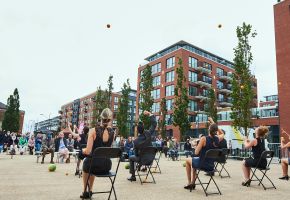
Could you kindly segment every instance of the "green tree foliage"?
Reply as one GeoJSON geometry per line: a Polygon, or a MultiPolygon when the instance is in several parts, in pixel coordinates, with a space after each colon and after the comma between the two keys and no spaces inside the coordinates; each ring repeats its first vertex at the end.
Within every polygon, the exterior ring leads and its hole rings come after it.
{"type": "Polygon", "coordinates": [[[217,112],[216,95],[214,89],[212,88],[210,88],[208,92],[207,98],[208,96],[208,98],[206,102],[205,110],[207,115],[211,117],[214,121],[215,122],[217,122],[217,117],[218,119],[217,112]]]}
{"type": "Polygon", "coordinates": [[[119,101],[117,116],[117,125],[119,132],[120,135],[124,137],[127,137],[129,132],[128,119],[129,115],[128,110],[129,112],[129,94],[131,90],[130,86],[129,79],[126,80],[128,81],[124,83],[122,88],[121,91],[122,94],[119,101]]]}
{"type": "Polygon", "coordinates": [[[179,129],[181,136],[185,136],[184,135],[188,130],[190,128],[190,124],[188,118],[188,106],[189,102],[188,95],[188,90],[186,84],[186,79],[184,75],[183,64],[182,66],[182,61],[179,57],[178,60],[178,65],[180,65],[176,68],[177,82],[176,86],[174,89],[174,102],[175,102],[174,106],[173,121],[173,125],[179,127],[179,129]]]}
{"type": "Polygon", "coordinates": [[[16,88],[13,93],[13,95],[10,95],[7,101],[7,103],[6,112],[5,112],[3,121],[2,125],[2,129],[5,130],[13,132],[18,132],[20,128],[20,101],[19,96],[18,89],[16,88]]]}
{"type": "Polygon", "coordinates": [[[167,114],[166,99],[164,98],[163,97],[160,103],[159,121],[158,122],[158,131],[162,136],[163,139],[166,135],[166,116],[167,114]]]}
{"type": "Polygon", "coordinates": [[[101,87],[100,85],[97,89],[96,95],[95,98],[95,103],[94,114],[96,121],[99,121],[100,119],[100,115],[103,109],[107,107],[107,95],[105,90],[104,92],[101,88],[101,87]]]}
{"type": "Polygon", "coordinates": [[[233,105],[232,110],[231,116],[233,120],[233,127],[240,130],[243,129],[246,136],[248,135],[248,130],[251,125],[251,116],[252,118],[251,109],[253,106],[253,102],[254,92],[252,88],[252,81],[253,83],[252,76],[250,70],[250,66],[253,60],[253,56],[251,52],[251,47],[249,43],[249,40],[257,35],[256,31],[252,31],[252,26],[249,24],[243,23],[243,25],[237,27],[236,32],[238,40],[238,44],[234,51],[235,58],[234,59],[234,65],[235,73],[233,74],[232,87],[232,92],[231,96],[233,105]]]}
{"type": "Polygon", "coordinates": [[[113,87],[113,77],[114,76],[110,75],[108,81],[107,80],[108,85],[107,94],[106,99],[107,97],[107,107],[111,109],[111,104],[112,92],[114,88],[113,87]]]}
{"type": "Polygon", "coordinates": [[[144,115],[143,112],[144,111],[146,110],[151,112],[153,103],[154,102],[152,97],[153,85],[153,80],[151,66],[149,65],[147,65],[143,71],[142,76],[141,74],[140,89],[140,93],[141,99],[140,108],[142,112],[143,113],[139,113],[140,117],[140,119],[144,124],[145,129],[149,129],[150,125],[150,119],[149,117],[144,115]]]}

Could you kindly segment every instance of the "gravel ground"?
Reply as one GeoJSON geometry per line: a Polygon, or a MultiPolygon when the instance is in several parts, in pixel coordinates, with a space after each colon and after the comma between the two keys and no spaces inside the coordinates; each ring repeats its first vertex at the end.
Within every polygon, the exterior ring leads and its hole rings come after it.
{"type": "MultiPolygon", "coordinates": [[[[290,182],[278,180],[281,175],[281,167],[277,164],[273,164],[269,173],[269,177],[273,180],[278,189],[272,189],[264,191],[263,188],[254,183],[249,188],[241,186],[242,179],[241,168],[241,161],[230,160],[226,166],[232,177],[230,178],[224,178],[216,177],[215,179],[221,190],[222,196],[215,195],[206,198],[200,186],[191,192],[184,190],[183,187],[186,182],[185,168],[182,165],[185,161],[169,161],[163,157],[160,162],[162,174],[155,174],[156,184],[149,184],[141,185],[139,181],[131,183],[126,180],[129,175],[125,167],[125,163],[120,163],[119,173],[115,185],[118,199],[123,200],[129,200],[134,199],[143,200],[159,200],[163,199],[168,200],[203,199],[221,199],[226,200],[241,199],[245,199],[249,200],[254,199],[272,200],[277,199],[284,200],[289,199],[290,182]]],[[[48,157],[45,164],[36,163],[36,157],[29,155],[16,155],[12,160],[9,155],[0,154],[0,200],[44,200],[48,199],[59,200],[78,200],[82,190],[82,180],[74,176],[75,164],[73,159],[71,164],[57,164],[57,168],[55,172],[48,172],[48,157]]],[[[96,178],[94,188],[99,191],[109,187],[109,180],[102,178],[96,178]]],[[[107,194],[94,195],[92,199],[107,199],[107,194]]],[[[202,175],[203,179],[208,178],[202,175]]],[[[116,165],[116,161],[112,162],[116,165]]],[[[268,185],[270,183],[264,182],[268,185]]],[[[211,187],[210,190],[215,189],[211,187]]]]}

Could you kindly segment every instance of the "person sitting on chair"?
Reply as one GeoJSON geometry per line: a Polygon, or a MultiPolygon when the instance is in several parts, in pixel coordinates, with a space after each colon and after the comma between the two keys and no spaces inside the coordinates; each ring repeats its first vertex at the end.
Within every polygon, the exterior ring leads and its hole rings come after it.
{"type": "MultiPolygon", "coordinates": [[[[288,180],[287,181],[289,180],[288,171],[288,165],[290,165],[290,157],[288,156],[286,158],[282,158],[281,160],[281,164],[283,173],[283,176],[278,179],[284,180],[288,180]]],[[[281,151],[284,150],[286,150],[288,155],[290,153],[290,142],[286,143],[285,142],[285,138],[283,137],[281,137],[281,151]]],[[[282,132],[284,133],[285,132],[282,128],[282,132]]],[[[287,132],[286,134],[288,135],[287,132]]],[[[290,136],[289,139],[290,141],[290,136]]]]}
{"type": "Polygon", "coordinates": [[[192,147],[190,141],[189,137],[188,139],[187,137],[186,142],[184,145],[184,149],[186,158],[189,158],[187,157],[192,155],[192,147]]]}
{"type": "Polygon", "coordinates": [[[135,155],[129,157],[130,164],[130,168],[129,173],[130,171],[131,177],[127,179],[130,181],[136,181],[135,172],[135,162],[140,162],[139,151],[143,149],[141,148],[145,148],[151,146],[152,146],[151,138],[152,136],[151,134],[153,133],[154,134],[156,126],[156,120],[155,116],[148,111],[144,111],[144,115],[149,116],[150,116],[150,126],[149,130],[144,131],[144,124],[141,122],[139,122],[137,128],[138,132],[138,136],[134,141],[134,147],[135,155]]]}
{"type": "MultiPolygon", "coordinates": [[[[111,147],[114,140],[115,134],[114,130],[109,125],[112,119],[112,112],[109,108],[105,108],[102,112],[100,116],[102,120],[101,125],[98,125],[94,128],[90,129],[87,141],[87,147],[82,150],[82,154],[86,156],[91,155],[96,148],[103,147],[111,147]]],[[[111,169],[112,165],[111,159],[106,158],[94,158],[91,166],[90,166],[92,158],[86,157],[83,163],[83,183],[84,191],[80,198],[89,199],[92,195],[92,190],[94,182],[95,176],[90,176],[89,178],[89,173],[101,175],[102,174],[108,174],[111,169]],[[86,184],[88,180],[89,186],[89,191],[86,191],[86,184]]]]}
{"type": "Polygon", "coordinates": [[[32,155],[33,155],[33,153],[35,142],[34,135],[33,135],[29,138],[28,142],[29,154],[32,155]]]}
{"type": "Polygon", "coordinates": [[[219,141],[223,139],[223,134],[216,124],[210,124],[209,129],[209,135],[205,137],[205,136],[201,137],[199,142],[195,150],[195,155],[199,155],[199,157],[187,158],[186,161],[186,171],[187,175],[188,183],[184,188],[185,189],[191,189],[189,190],[195,189],[196,173],[196,169],[202,169],[208,172],[212,172],[214,169],[214,160],[210,159],[208,159],[204,160],[207,151],[211,149],[217,149],[219,144],[219,141]]]}
{"type": "Polygon", "coordinates": [[[67,147],[68,147],[67,141],[64,137],[64,133],[61,131],[58,136],[58,137],[55,142],[55,151],[59,153],[60,154],[60,158],[64,161],[64,159],[66,163],[69,163],[70,161],[68,157],[69,155],[69,151],[67,147]]]}
{"type": "Polygon", "coordinates": [[[266,126],[261,126],[257,128],[256,127],[255,132],[256,138],[250,141],[246,136],[244,139],[244,145],[246,149],[248,149],[252,148],[253,158],[248,158],[244,160],[242,167],[245,181],[243,182],[242,183],[243,186],[249,186],[251,182],[250,175],[250,171],[251,167],[253,167],[266,168],[267,164],[267,160],[266,159],[262,159],[258,167],[257,165],[258,163],[262,154],[265,150],[265,137],[267,134],[269,130],[268,129],[266,126]]]}
{"type": "Polygon", "coordinates": [[[22,155],[26,153],[27,149],[28,142],[24,133],[20,138],[19,141],[19,145],[20,155],[22,155]]]}
{"type": "Polygon", "coordinates": [[[48,133],[45,138],[45,136],[44,136],[41,143],[42,143],[42,154],[43,152],[42,160],[41,164],[44,164],[44,159],[47,153],[50,153],[51,155],[51,159],[50,163],[54,164],[53,159],[55,150],[54,152],[54,149],[55,145],[54,140],[51,133],[48,133]]]}

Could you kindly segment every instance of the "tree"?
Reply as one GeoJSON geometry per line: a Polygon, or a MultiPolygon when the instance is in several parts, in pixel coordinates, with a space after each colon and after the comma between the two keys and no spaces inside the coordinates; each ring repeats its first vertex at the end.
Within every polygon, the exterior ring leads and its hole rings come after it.
{"type": "Polygon", "coordinates": [[[121,136],[126,137],[128,136],[129,129],[128,125],[128,121],[129,113],[128,114],[129,106],[129,94],[131,90],[130,86],[129,79],[126,80],[128,81],[124,83],[122,88],[121,91],[122,94],[119,101],[117,116],[117,124],[118,130],[121,136]]]}
{"type": "Polygon", "coordinates": [[[158,131],[162,136],[163,139],[165,137],[166,129],[166,116],[167,114],[166,99],[164,98],[163,97],[160,103],[159,121],[158,122],[158,131]]]}
{"type": "Polygon", "coordinates": [[[20,128],[20,102],[19,98],[18,89],[16,88],[13,93],[13,94],[12,96],[11,94],[7,100],[6,112],[5,110],[4,118],[2,124],[2,129],[8,131],[14,132],[18,132],[20,128]]]}
{"type": "Polygon", "coordinates": [[[107,97],[107,107],[111,109],[111,100],[112,92],[114,88],[113,87],[113,77],[114,76],[110,75],[108,81],[107,80],[108,86],[108,88],[106,92],[107,94],[106,99],[107,97]]]}
{"type": "Polygon", "coordinates": [[[217,117],[218,119],[217,112],[216,95],[214,89],[212,88],[210,88],[208,92],[207,98],[208,96],[208,98],[206,102],[205,111],[207,115],[211,117],[214,121],[215,122],[217,122],[217,117]]]}
{"type": "Polygon", "coordinates": [[[140,108],[142,112],[141,115],[139,112],[140,118],[140,120],[144,123],[144,127],[145,129],[149,129],[150,125],[150,119],[149,117],[144,115],[143,112],[144,111],[146,110],[151,112],[153,103],[154,102],[152,97],[153,85],[153,80],[151,67],[152,66],[148,65],[144,68],[142,75],[141,74],[140,89],[140,93],[141,99],[140,108]]]}
{"type": "Polygon", "coordinates": [[[233,127],[239,130],[243,129],[245,135],[248,136],[248,130],[251,125],[251,116],[252,118],[251,109],[253,106],[253,101],[254,93],[252,87],[252,76],[250,70],[250,66],[253,60],[253,56],[251,52],[251,47],[249,43],[249,40],[257,35],[256,31],[252,31],[252,26],[249,24],[243,23],[243,25],[237,27],[236,32],[238,40],[238,44],[236,48],[234,48],[234,56],[235,54],[234,63],[234,67],[235,73],[233,74],[232,87],[232,92],[231,96],[233,105],[232,108],[231,118],[233,119],[233,127]]]}
{"type": "Polygon", "coordinates": [[[100,119],[100,115],[103,109],[106,108],[107,104],[106,92],[101,89],[101,87],[100,85],[97,89],[96,95],[95,98],[95,106],[93,114],[94,116],[95,122],[99,121],[100,119]]]}
{"type": "Polygon", "coordinates": [[[184,72],[182,64],[182,60],[178,57],[178,65],[179,65],[176,69],[177,79],[177,83],[175,88],[174,89],[174,99],[175,105],[174,103],[173,121],[173,125],[179,127],[180,135],[183,136],[190,127],[190,124],[188,118],[188,105],[189,103],[187,86],[186,85],[186,79],[184,75],[184,72]]]}

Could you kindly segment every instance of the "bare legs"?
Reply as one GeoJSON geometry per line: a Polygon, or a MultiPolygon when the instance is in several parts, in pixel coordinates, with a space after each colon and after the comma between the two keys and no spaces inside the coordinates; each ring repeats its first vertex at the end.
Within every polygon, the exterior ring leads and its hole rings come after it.
{"type": "Polygon", "coordinates": [[[282,170],[284,178],[286,176],[288,176],[288,159],[282,159],[281,162],[282,170]]]}
{"type": "Polygon", "coordinates": [[[250,178],[250,169],[251,168],[247,167],[246,168],[245,161],[243,161],[242,168],[244,176],[245,181],[248,181],[250,178]]]}
{"type": "Polygon", "coordinates": [[[196,175],[196,169],[192,168],[192,158],[187,158],[186,161],[186,171],[188,182],[188,186],[189,184],[193,184],[195,183],[196,175]]]}
{"type": "MultiPolygon", "coordinates": [[[[86,191],[86,185],[89,174],[83,171],[83,181],[84,191],[86,191]]],[[[95,178],[96,177],[92,175],[91,177],[90,175],[89,182],[89,191],[87,192],[92,191],[93,186],[95,178]]]]}

